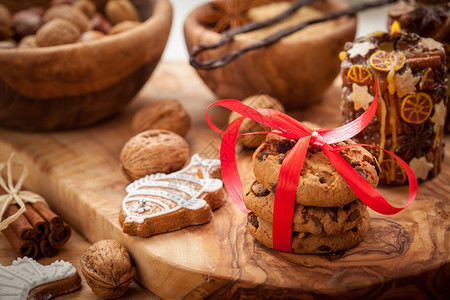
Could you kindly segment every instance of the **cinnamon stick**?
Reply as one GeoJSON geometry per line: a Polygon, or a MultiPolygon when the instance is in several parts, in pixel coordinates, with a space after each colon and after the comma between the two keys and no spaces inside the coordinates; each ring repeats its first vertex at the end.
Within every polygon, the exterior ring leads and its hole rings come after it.
{"type": "Polygon", "coordinates": [[[37,257],[39,253],[39,248],[37,244],[37,243],[32,240],[24,240],[19,237],[9,225],[5,230],[1,231],[6,238],[17,254],[22,257],[25,256],[33,258],[37,257]]]}
{"type": "Polygon", "coordinates": [[[439,67],[442,63],[441,57],[439,56],[431,56],[433,57],[428,57],[410,58],[406,60],[407,63],[410,68],[414,71],[423,69],[427,67],[435,68],[439,67]]]}
{"type": "Polygon", "coordinates": [[[50,232],[48,239],[53,246],[55,247],[59,247],[67,243],[71,235],[71,229],[68,225],[64,225],[61,231],[54,231],[50,232]]]}
{"type": "Polygon", "coordinates": [[[32,208],[44,219],[48,222],[50,227],[50,231],[59,231],[63,230],[64,226],[64,224],[63,220],[50,209],[45,203],[41,202],[31,203],[32,208]]]}
{"type": "Polygon", "coordinates": [[[49,231],[49,225],[43,217],[38,213],[37,213],[31,205],[27,203],[26,205],[25,203],[26,209],[24,213],[25,217],[28,219],[35,229],[36,234],[34,238],[35,242],[40,242],[48,237],[49,231]]]}
{"type": "MultiPolygon", "coordinates": [[[[36,234],[35,230],[33,226],[26,217],[22,214],[13,222],[7,226],[10,228],[15,232],[17,236],[21,239],[29,240],[34,238],[36,234]]],[[[5,219],[13,215],[19,211],[19,206],[14,204],[13,205],[9,205],[6,209],[3,218],[5,219]]]]}
{"type": "Polygon", "coordinates": [[[45,239],[39,242],[39,248],[41,252],[44,256],[51,257],[55,256],[57,255],[57,251],[56,247],[53,246],[48,239],[45,239]]]}

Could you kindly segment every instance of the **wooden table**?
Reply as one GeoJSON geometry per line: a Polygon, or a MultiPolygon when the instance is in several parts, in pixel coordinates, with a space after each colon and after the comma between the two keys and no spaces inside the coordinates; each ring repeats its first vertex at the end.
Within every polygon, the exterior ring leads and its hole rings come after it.
{"type": "MultiPolygon", "coordinates": [[[[228,298],[295,297],[308,300],[314,297],[355,298],[384,298],[410,295],[419,299],[440,298],[450,294],[450,239],[450,164],[447,159],[439,176],[420,185],[417,199],[412,206],[396,215],[384,216],[372,212],[371,228],[365,240],[356,248],[333,255],[297,255],[277,252],[260,245],[247,233],[245,217],[229,201],[214,213],[213,219],[210,223],[148,238],[133,237],[122,233],[117,215],[127,182],[120,172],[118,156],[123,145],[131,136],[130,120],[135,111],[145,104],[168,98],[179,98],[192,117],[192,127],[187,137],[192,153],[201,153],[206,156],[217,157],[221,137],[208,128],[204,118],[205,109],[215,98],[190,67],[181,63],[163,62],[132,104],[122,114],[94,127],[73,131],[46,133],[24,133],[0,128],[0,161],[6,160],[12,150],[16,151],[18,157],[28,165],[30,173],[25,186],[44,196],[55,211],[91,242],[107,238],[117,239],[127,247],[138,267],[139,281],[158,296],[165,298],[228,298]]],[[[339,105],[340,83],[338,78],[324,96],[321,103],[304,111],[290,112],[296,119],[313,121],[327,127],[334,127],[340,123],[339,105]]],[[[88,242],[76,234],[55,259],[67,259],[79,267],[78,261],[88,242]]],[[[393,205],[400,206],[405,202],[407,187],[379,188],[393,205]]],[[[251,151],[239,150],[239,171],[244,172],[249,169],[251,151]]],[[[210,114],[218,126],[225,126],[228,114],[218,108],[210,114]]],[[[9,264],[15,256],[1,239],[1,263],[9,264]]],[[[150,295],[136,284],[126,296],[137,297],[150,295]]],[[[92,295],[88,288],[84,287],[79,293],[85,297],[92,295]]],[[[450,139],[446,136],[448,154],[450,139]]]]}

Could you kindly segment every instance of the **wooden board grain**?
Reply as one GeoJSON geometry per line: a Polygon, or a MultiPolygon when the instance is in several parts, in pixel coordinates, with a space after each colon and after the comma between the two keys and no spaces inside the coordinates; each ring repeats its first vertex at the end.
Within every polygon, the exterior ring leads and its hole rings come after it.
{"type": "MultiPolygon", "coordinates": [[[[192,154],[199,152],[206,156],[217,157],[221,137],[208,128],[204,118],[205,109],[215,98],[191,68],[185,64],[163,62],[157,69],[154,75],[134,101],[122,114],[94,127],[81,130],[50,133],[27,133],[0,129],[0,160],[5,160],[12,150],[30,167],[30,174],[26,182],[28,188],[44,196],[56,211],[91,242],[107,238],[117,239],[127,247],[137,264],[140,282],[158,296],[165,298],[238,298],[287,297],[303,299],[324,298],[383,298],[409,296],[419,299],[443,298],[450,293],[450,229],[450,164],[447,159],[439,176],[420,185],[417,199],[411,207],[394,216],[383,216],[372,212],[371,228],[365,240],[353,249],[333,255],[298,255],[276,252],[259,244],[247,233],[245,216],[234,207],[230,200],[221,208],[215,211],[212,221],[206,225],[190,227],[177,231],[147,238],[133,237],[122,233],[118,220],[118,211],[128,183],[121,173],[118,158],[122,146],[131,136],[130,121],[134,112],[145,104],[168,98],[178,98],[191,115],[193,126],[187,136],[192,154]]],[[[291,113],[297,119],[313,121],[327,127],[339,125],[339,79],[334,84],[326,93],[321,103],[307,110],[291,113]]],[[[399,206],[404,203],[408,187],[380,188],[392,204],[399,206]]],[[[238,150],[239,168],[243,172],[249,169],[251,151],[238,150]]],[[[224,125],[228,116],[224,110],[216,109],[210,114],[218,125],[224,125]]],[[[447,146],[450,139],[446,136],[447,146]]]]}

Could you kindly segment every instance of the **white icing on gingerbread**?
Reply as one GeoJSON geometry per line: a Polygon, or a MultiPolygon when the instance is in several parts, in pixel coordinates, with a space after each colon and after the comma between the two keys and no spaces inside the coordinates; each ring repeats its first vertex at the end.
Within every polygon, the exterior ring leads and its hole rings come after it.
{"type": "Polygon", "coordinates": [[[19,258],[13,262],[11,266],[0,266],[0,299],[27,299],[29,291],[34,288],[41,285],[73,276],[76,274],[76,270],[70,263],[63,261],[56,261],[50,265],[44,266],[40,264],[31,258],[26,257],[22,258],[19,258]]]}
{"type": "Polygon", "coordinates": [[[143,223],[146,218],[150,218],[170,213],[181,208],[196,210],[203,207],[208,203],[204,200],[199,198],[203,193],[210,193],[218,191],[223,185],[222,181],[218,179],[210,178],[211,168],[220,166],[220,161],[215,159],[203,159],[197,154],[192,156],[189,165],[179,171],[168,174],[160,173],[148,175],[128,185],[126,188],[128,195],[123,199],[122,208],[126,215],[125,222],[130,222],[143,223]],[[200,178],[196,175],[199,168],[204,178],[200,178]]]}

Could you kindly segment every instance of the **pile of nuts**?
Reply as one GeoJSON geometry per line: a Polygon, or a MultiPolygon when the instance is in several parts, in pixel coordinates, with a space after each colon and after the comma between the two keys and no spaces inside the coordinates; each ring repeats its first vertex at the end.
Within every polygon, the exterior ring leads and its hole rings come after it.
{"type": "Polygon", "coordinates": [[[6,6],[0,4],[0,49],[48,47],[79,42],[85,42],[98,39],[108,35],[120,33],[141,24],[141,20],[135,7],[129,0],[109,0],[106,4],[103,11],[98,11],[95,3],[90,0],[53,0],[48,8],[40,7],[32,7],[12,14],[6,6]]]}

